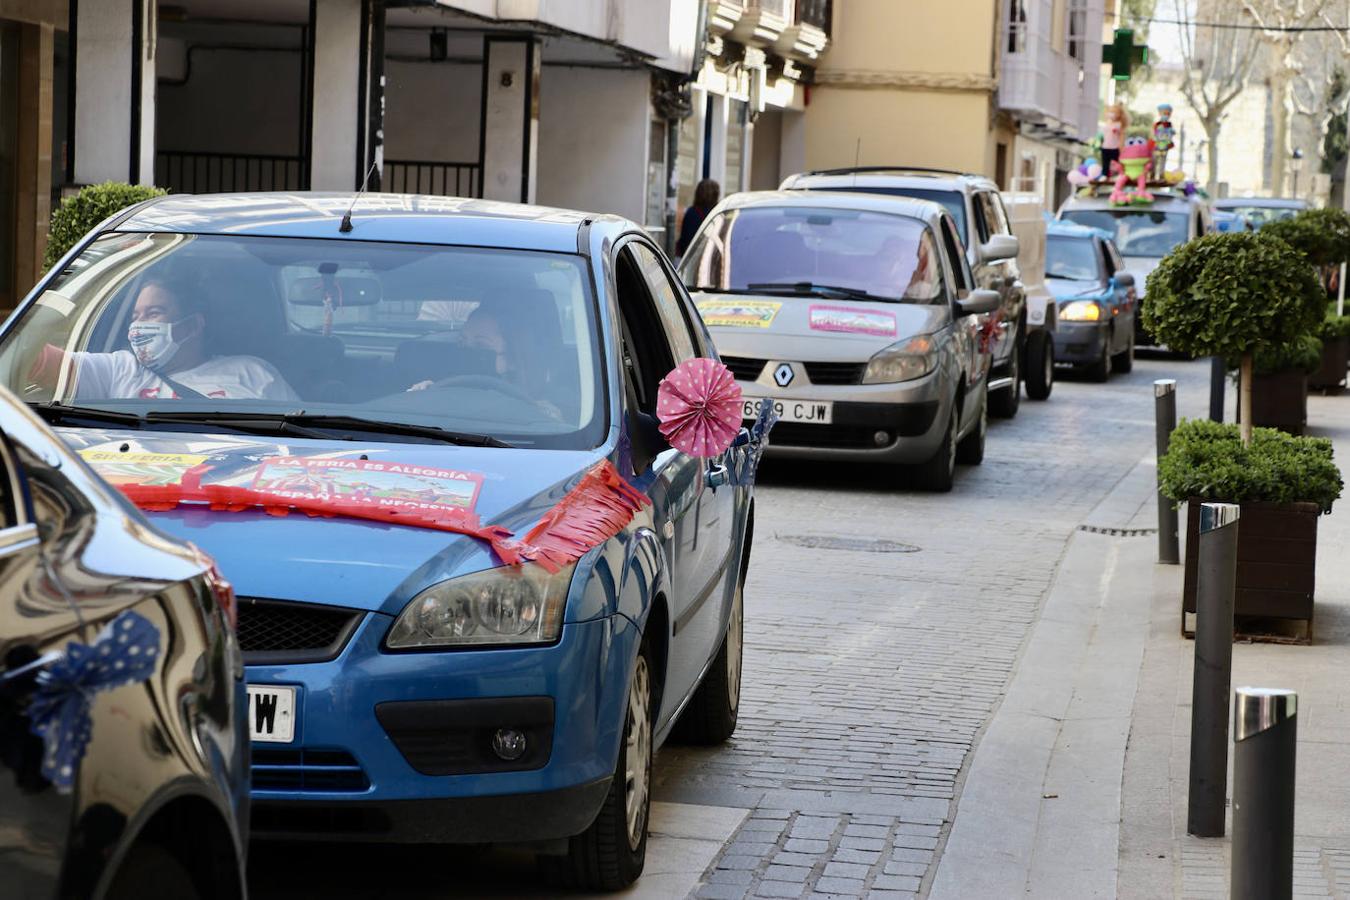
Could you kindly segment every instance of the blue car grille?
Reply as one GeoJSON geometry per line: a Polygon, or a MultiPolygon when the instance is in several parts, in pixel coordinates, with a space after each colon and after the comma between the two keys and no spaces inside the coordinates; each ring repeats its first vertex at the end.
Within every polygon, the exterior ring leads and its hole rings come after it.
{"type": "Polygon", "coordinates": [[[324,793],[365,791],[370,785],[368,777],[355,757],[343,750],[295,749],[269,749],[255,746],[252,751],[252,788],[261,791],[290,791],[324,793]]]}
{"type": "Polygon", "coordinates": [[[240,597],[238,609],[237,636],[246,663],[252,665],[327,661],[337,657],[363,617],[361,612],[343,608],[246,597],[240,597]]]}

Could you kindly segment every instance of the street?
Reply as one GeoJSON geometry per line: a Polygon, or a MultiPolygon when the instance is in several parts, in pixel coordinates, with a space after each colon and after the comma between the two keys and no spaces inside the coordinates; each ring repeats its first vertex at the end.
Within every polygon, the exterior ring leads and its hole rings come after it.
{"type": "MultiPolygon", "coordinates": [[[[708,749],[666,745],[656,759],[656,812],[646,872],[634,896],[724,898],[755,896],[904,896],[928,888],[944,845],[972,750],[999,704],[1069,539],[1136,464],[1153,453],[1153,379],[1177,378],[1181,415],[1201,415],[1207,401],[1208,369],[1203,363],[1140,357],[1133,372],[1098,386],[1062,377],[1048,403],[1025,403],[1015,421],[991,423],[990,450],[982,466],[962,468],[953,493],[942,497],[895,488],[886,469],[811,463],[767,462],[757,489],[756,535],[746,597],[745,673],[738,731],[726,746],[708,749]],[[736,810],[726,843],[661,838],[661,804],[736,810]]],[[[326,847],[254,846],[250,880],[254,897],[377,897],[540,896],[554,892],[528,859],[518,854],[432,847],[362,848],[358,854],[326,847]]],[[[1120,540],[1154,544],[1152,531],[1120,540]]]]}

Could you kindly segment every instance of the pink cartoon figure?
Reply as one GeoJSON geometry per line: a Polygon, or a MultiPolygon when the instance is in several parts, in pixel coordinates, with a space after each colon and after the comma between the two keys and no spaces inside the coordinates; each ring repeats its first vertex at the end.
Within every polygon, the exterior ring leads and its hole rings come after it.
{"type": "Polygon", "coordinates": [[[1129,136],[1120,150],[1119,172],[1109,199],[1113,205],[1125,205],[1151,203],[1154,198],[1147,188],[1148,175],[1153,153],[1153,141],[1141,136],[1129,136]],[[1126,187],[1131,181],[1135,182],[1134,189],[1126,191],[1126,187]]]}

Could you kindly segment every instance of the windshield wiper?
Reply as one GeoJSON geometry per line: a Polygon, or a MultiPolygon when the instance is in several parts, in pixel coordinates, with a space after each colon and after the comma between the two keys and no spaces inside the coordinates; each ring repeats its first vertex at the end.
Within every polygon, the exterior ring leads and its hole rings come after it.
{"type": "Polygon", "coordinates": [[[820,284],[808,281],[789,283],[751,283],[746,286],[746,290],[752,292],[803,294],[832,298],[860,299],[884,302],[899,302],[899,298],[883,297],[860,289],[834,285],[820,284]]]}
{"type": "MultiPolygon", "coordinates": [[[[449,430],[433,426],[379,420],[347,415],[298,412],[292,413],[241,413],[201,411],[167,412],[157,411],[147,415],[146,422],[189,422],[213,425],[260,433],[276,433],[284,431],[300,436],[329,440],[334,437],[329,431],[350,431],[422,438],[439,442],[465,446],[508,448],[512,445],[487,435],[449,430]]],[[[352,440],[351,436],[335,435],[341,439],[352,440]]]]}
{"type": "Polygon", "coordinates": [[[74,405],[67,405],[50,402],[43,403],[28,401],[28,407],[50,424],[59,424],[71,419],[88,419],[99,422],[136,428],[143,428],[146,420],[139,415],[131,412],[74,405]]]}

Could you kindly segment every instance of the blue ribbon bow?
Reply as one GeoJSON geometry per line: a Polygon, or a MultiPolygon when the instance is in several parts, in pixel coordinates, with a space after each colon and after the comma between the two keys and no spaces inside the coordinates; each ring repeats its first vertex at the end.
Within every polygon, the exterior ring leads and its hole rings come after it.
{"type": "Polygon", "coordinates": [[[730,467],[729,482],[734,485],[753,486],[760,459],[769,442],[768,434],[779,419],[771,402],[767,400],[761,403],[759,413],[753,426],[749,430],[747,437],[744,431],[734,446],[744,443],[747,447],[746,453],[740,455],[740,459],[730,467]]]}
{"type": "Polygon", "coordinates": [[[128,610],[115,617],[89,645],[73,641],[36,676],[36,690],[29,704],[30,730],[45,742],[41,773],[61,791],[68,791],[91,737],[90,706],[95,693],[147,680],[154,673],[159,652],[159,630],[145,617],[128,610]]]}

